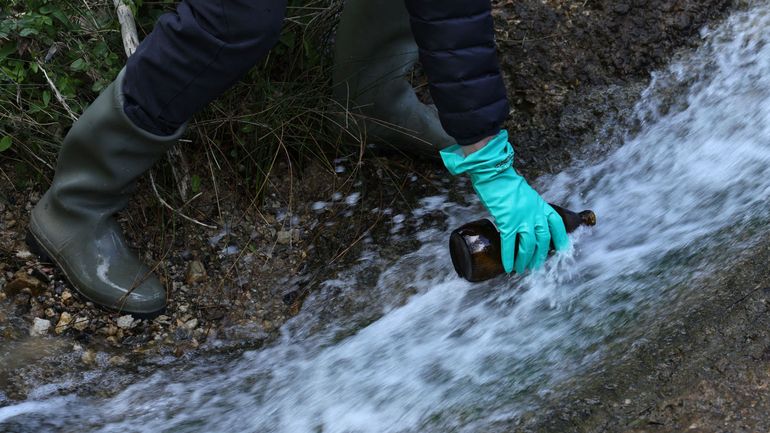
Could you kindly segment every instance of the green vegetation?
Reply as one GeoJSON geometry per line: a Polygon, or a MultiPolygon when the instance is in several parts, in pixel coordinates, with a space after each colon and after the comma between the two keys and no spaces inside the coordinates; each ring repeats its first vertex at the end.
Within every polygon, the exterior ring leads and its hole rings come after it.
{"type": "MultiPolygon", "coordinates": [[[[75,117],[114,78],[126,62],[113,0],[8,0],[5,6],[0,6],[0,158],[16,160],[14,182],[22,184],[51,176],[59,143],[75,117]]],[[[321,156],[339,137],[331,137],[324,133],[329,114],[329,44],[326,40],[334,24],[337,9],[327,0],[290,0],[284,32],[279,43],[265,61],[253,69],[247,78],[197,116],[190,128],[187,156],[190,167],[189,188],[197,193],[211,177],[211,165],[217,166],[217,173],[240,173],[238,183],[260,193],[269,169],[281,159],[297,163],[321,156]]],[[[150,31],[157,17],[176,3],[170,0],[154,1],[138,1],[134,7],[140,39],[150,31]]]]}

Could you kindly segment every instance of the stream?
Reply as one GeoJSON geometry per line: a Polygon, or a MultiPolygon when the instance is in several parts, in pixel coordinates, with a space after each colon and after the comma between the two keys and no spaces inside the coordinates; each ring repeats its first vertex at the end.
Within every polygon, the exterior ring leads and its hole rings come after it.
{"type": "MultiPolygon", "coordinates": [[[[184,366],[164,367],[107,398],[76,394],[60,395],[54,383],[40,387],[28,400],[0,408],[0,432],[228,432],[339,433],[479,432],[533,410],[559,390],[559,383],[596,367],[612,350],[632,346],[650,321],[665,320],[668,311],[695,295],[697,278],[729,270],[737,255],[751,247],[754,233],[767,231],[770,184],[770,3],[762,0],[743,11],[735,12],[717,28],[704,30],[702,47],[679,57],[668,68],[655,73],[635,110],[637,125],[619,148],[579,161],[560,174],[539,179],[537,186],[547,200],[577,210],[591,208],[598,214],[598,226],[575,232],[571,250],[551,258],[543,270],[521,277],[503,277],[479,284],[470,284],[456,277],[447,251],[448,231],[428,229],[417,234],[421,248],[389,264],[373,285],[366,277],[372,264],[383,264],[375,245],[370,244],[355,266],[335,280],[327,281],[308,298],[301,313],[284,326],[279,340],[261,349],[228,356],[201,357],[184,366]],[[355,312],[335,310],[335,296],[351,292],[364,293],[362,305],[355,312]]],[[[447,215],[450,229],[478,217],[482,208],[471,195],[471,206],[461,206],[445,196],[425,197],[415,216],[439,210],[447,215]]]]}

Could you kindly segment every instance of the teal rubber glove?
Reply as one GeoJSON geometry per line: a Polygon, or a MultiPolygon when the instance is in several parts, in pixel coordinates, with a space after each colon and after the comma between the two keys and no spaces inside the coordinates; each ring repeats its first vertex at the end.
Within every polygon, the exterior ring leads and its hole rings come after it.
{"type": "Polygon", "coordinates": [[[501,235],[501,254],[505,272],[523,273],[526,269],[536,269],[545,262],[552,242],[557,251],[565,249],[569,246],[569,240],[562,219],[518,173],[513,169],[514,151],[508,140],[508,132],[503,130],[481,149],[465,157],[460,145],[455,145],[441,151],[441,156],[447,169],[454,175],[469,173],[474,188],[481,201],[492,216],[501,235]],[[517,252],[515,251],[517,235],[519,239],[517,252]]]}

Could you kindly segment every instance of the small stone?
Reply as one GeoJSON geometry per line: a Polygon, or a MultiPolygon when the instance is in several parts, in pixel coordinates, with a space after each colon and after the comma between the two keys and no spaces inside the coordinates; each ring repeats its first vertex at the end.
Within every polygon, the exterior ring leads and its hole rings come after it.
{"type": "Polygon", "coordinates": [[[61,299],[62,303],[67,304],[71,302],[73,297],[72,293],[68,290],[64,290],[61,295],[61,299]]]}
{"type": "Polygon", "coordinates": [[[38,318],[35,318],[32,326],[30,329],[30,336],[35,337],[46,335],[51,325],[51,321],[38,318]]]}
{"type": "Polygon", "coordinates": [[[207,276],[205,268],[202,262],[197,260],[193,260],[189,262],[189,264],[186,273],[185,280],[187,284],[192,285],[206,280],[207,276]]]}
{"type": "Polygon", "coordinates": [[[286,231],[282,230],[277,232],[277,243],[282,244],[289,244],[292,240],[292,231],[286,231]]]}
{"type": "Polygon", "coordinates": [[[69,328],[72,321],[72,316],[67,312],[63,312],[60,317],[55,327],[55,334],[61,334],[69,328]]]}
{"type": "Polygon", "coordinates": [[[128,361],[125,357],[121,356],[114,356],[110,358],[109,357],[108,364],[111,366],[120,366],[125,365],[129,362],[128,361]]]}
{"type": "Polygon", "coordinates": [[[116,335],[118,330],[118,328],[114,325],[110,324],[108,325],[103,327],[98,330],[98,332],[104,335],[109,336],[116,335]]]}
{"type": "Polygon", "coordinates": [[[46,317],[48,318],[52,318],[56,315],[55,311],[51,308],[47,308],[44,312],[46,317]]]}
{"type": "Polygon", "coordinates": [[[38,296],[43,293],[47,286],[46,284],[35,277],[28,274],[23,270],[19,270],[14,276],[12,281],[5,285],[4,292],[10,296],[14,296],[25,289],[29,289],[31,294],[34,296],[38,296]]]}
{"type": "Polygon", "coordinates": [[[79,316],[74,319],[74,322],[72,326],[73,328],[79,331],[83,331],[87,328],[89,324],[89,320],[85,317],[79,316]]]}
{"type": "Polygon", "coordinates": [[[16,252],[15,256],[18,258],[23,259],[25,260],[30,259],[33,257],[32,253],[27,250],[20,250],[16,252]]]}
{"type": "Polygon", "coordinates": [[[194,318],[185,322],[185,325],[188,329],[193,330],[198,327],[198,319],[194,318]]]}
{"type": "Polygon", "coordinates": [[[625,3],[619,3],[614,6],[614,11],[620,15],[624,15],[629,12],[630,8],[630,5],[625,3]]]}
{"type": "Polygon", "coordinates": [[[154,319],[154,322],[161,325],[166,325],[170,323],[170,319],[169,316],[164,315],[160,315],[154,319]]]}
{"type": "Polygon", "coordinates": [[[119,328],[126,329],[130,329],[134,324],[134,318],[130,315],[125,315],[120,317],[116,320],[116,324],[119,328]]]}
{"type": "Polygon", "coordinates": [[[95,363],[96,359],[96,353],[92,350],[89,349],[84,352],[81,357],[81,360],[84,364],[88,365],[92,365],[95,363]]]}

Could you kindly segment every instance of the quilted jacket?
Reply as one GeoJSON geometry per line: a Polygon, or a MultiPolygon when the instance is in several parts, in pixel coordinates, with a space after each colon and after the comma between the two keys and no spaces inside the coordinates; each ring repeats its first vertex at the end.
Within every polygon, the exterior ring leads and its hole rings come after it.
{"type": "Polygon", "coordinates": [[[491,7],[491,0],[405,0],[409,11],[412,30],[420,52],[420,60],[430,83],[429,88],[444,128],[461,145],[473,144],[483,138],[497,134],[509,113],[509,106],[497,56],[491,7]]]}

